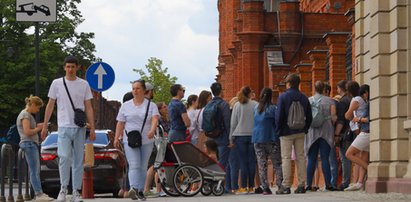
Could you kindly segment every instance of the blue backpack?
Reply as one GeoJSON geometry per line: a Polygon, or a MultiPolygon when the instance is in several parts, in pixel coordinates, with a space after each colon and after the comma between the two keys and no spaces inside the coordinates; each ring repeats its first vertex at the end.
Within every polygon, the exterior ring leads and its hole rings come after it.
{"type": "Polygon", "coordinates": [[[13,124],[9,129],[6,136],[8,143],[12,145],[19,145],[20,141],[20,135],[18,131],[17,126],[16,124],[13,124]]]}
{"type": "Polygon", "coordinates": [[[203,112],[202,128],[205,133],[206,136],[211,138],[215,138],[219,137],[222,133],[223,131],[221,125],[222,124],[219,120],[217,116],[218,110],[218,106],[220,103],[220,101],[214,100],[212,100],[204,107],[203,112]]]}

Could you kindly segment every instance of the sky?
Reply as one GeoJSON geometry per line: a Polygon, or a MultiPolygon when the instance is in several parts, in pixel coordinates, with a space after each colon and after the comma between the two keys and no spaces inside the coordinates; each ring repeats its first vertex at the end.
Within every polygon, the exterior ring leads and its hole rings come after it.
{"type": "Polygon", "coordinates": [[[83,0],[78,6],[85,21],[77,28],[77,32],[95,32],[95,37],[92,41],[96,46],[96,57],[101,58],[103,62],[108,63],[114,70],[116,78],[112,87],[103,93],[103,97],[109,100],[116,100],[121,101],[124,94],[132,89],[130,82],[139,79],[140,75],[131,69],[144,69],[150,57],[155,57],[163,61],[163,67],[168,67],[168,73],[178,78],[177,82],[186,88],[185,99],[191,94],[198,94],[203,90],[209,90],[209,86],[213,82],[217,74],[218,46],[218,21],[217,0],[123,0],[119,1],[107,0],[83,0]]]}

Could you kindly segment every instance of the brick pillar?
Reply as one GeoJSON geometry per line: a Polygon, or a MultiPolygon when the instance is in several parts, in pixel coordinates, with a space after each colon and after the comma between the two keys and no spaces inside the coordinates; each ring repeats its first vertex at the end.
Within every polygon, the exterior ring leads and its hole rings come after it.
{"type": "Polygon", "coordinates": [[[312,79],[311,86],[311,93],[314,94],[315,92],[315,90],[314,85],[316,81],[325,81],[326,75],[325,76],[326,70],[325,72],[326,59],[328,50],[310,50],[312,51],[308,51],[308,53],[310,60],[312,64],[312,70],[311,68],[312,74],[311,81],[312,79]]]}
{"type": "Polygon", "coordinates": [[[346,51],[346,43],[348,32],[333,32],[323,35],[329,48],[330,55],[329,60],[329,71],[330,73],[329,78],[329,83],[332,87],[330,96],[332,97],[337,94],[336,89],[336,85],[338,81],[346,79],[346,67],[345,63],[346,51]]]}
{"type": "Polygon", "coordinates": [[[272,65],[270,68],[270,72],[273,86],[269,86],[274,89],[273,99],[276,103],[279,94],[285,91],[286,90],[284,81],[286,76],[291,72],[292,72],[292,70],[288,64],[275,64],[277,65],[272,65]]]}
{"type": "Polygon", "coordinates": [[[240,12],[242,16],[242,32],[238,33],[237,35],[241,41],[242,49],[242,74],[240,82],[241,86],[248,85],[259,95],[259,91],[264,87],[264,73],[263,69],[264,67],[263,63],[264,59],[264,45],[271,33],[264,31],[264,24],[265,12],[263,4],[263,1],[244,1],[242,9],[240,12]]]}
{"type": "Polygon", "coordinates": [[[296,72],[300,74],[301,83],[300,81],[300,91],[306,95],[308,97],[310,97],[312,94],[312,74],[311,70],[312,68],[312,64],[306,63],[302,63],[304,64],[299,64],[295,65],[296,72]]]}

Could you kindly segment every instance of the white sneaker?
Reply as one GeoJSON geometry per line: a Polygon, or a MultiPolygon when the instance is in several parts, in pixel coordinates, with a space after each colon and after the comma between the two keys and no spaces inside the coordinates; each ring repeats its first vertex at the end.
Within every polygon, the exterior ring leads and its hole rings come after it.
{"type": "Polygon", "coordinates": [[[163,191],[162,190],[159,194],[159,197],[166,197],[168,195],[163,191]]]}
{"type": "Polygon", "coordinates": [[[66,201],[67,189],[63,187],[62,187],[57,198],[57,201],[60,202],[64,202],[66,201]]]}
{"type": "Polygon", "coordinates": [[[343,190],[346,191],[357,191],[361,189],[363,185],[360,183],[356,183],[352,185],[351,185],[345,189],[343,190]]]}
{"type": "Polygon", "coordinates": [[[130,198],[133,200],[137,200],[138,198],[137,197],[137,193],[135,189],[131,187],[129,191],[128,192],[129,199],[130,198]]]}
{"type": "Polygon", "coordinates": [[[52,201],[55,199],[50,197],[46,194],[44,193],[41,194],[37,196],[36,195],[35,201],[37,202],[52,201]]]}
{"type": "Polygon", "coordinates": [[[81,196],[80,194],[77,190],[73,190],[71,201],[72,202],[82,202],[83,200],[82,201],[81,196]]]}

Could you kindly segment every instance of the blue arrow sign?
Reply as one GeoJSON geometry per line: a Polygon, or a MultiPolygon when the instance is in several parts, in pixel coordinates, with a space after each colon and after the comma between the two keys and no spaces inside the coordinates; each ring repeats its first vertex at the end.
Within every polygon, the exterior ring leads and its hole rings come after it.
{"type": "Polygon", "coordinates": [[[86,79],[93,90],[101,92],[106,90],[110,88],[113,84],[115,79],[115,74],[112,68],[109,64],[102,62],[98,62],[93,64],[87,69],[86,75],[86,79]]]}

